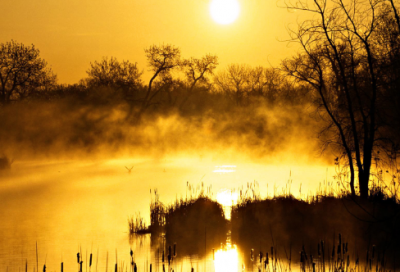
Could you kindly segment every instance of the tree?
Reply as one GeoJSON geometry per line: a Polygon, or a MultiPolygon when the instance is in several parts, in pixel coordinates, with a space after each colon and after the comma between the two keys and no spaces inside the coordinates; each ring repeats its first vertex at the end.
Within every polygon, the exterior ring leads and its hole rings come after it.
{"type": "Polygon", "coordinates": [[[262,97],[267,97],[271,101],[275,100],[280,90],[281,86],[283,86],[285,81],[281,74],[279,70],[272,68],[266,68],[259,66],[249,70],[249,75],[248,81],[250,92],[254,95],[262,97]]]}
{"type": "Polygon", "coordinates": [[[182,64],[188,85],[188,91],[186,96],[181,103],[181,109],[193,93],[194,86],[198,83],[208,83],[207,75],[212,75],[214,70],[218,64],[218,57],[214,55],[206,55],[200,59],[194,58],[187,59],[182,62],[182,64]]]}
{"type": "Polygon", "coordinates": [[[151,71],[153,72],[153,76],[151,78],[144,98],[142,104],[139,114],[140,115],[150,106],[153,99],[162,89],[163,84],[160,84],[160,87],[153,91],[153,82],[159,77],[166,79],[170,78],[170,72],[175,68],[180,66],[180,49],[172,45],[162,45],[161,46],[153,45],[146,49],[145,50],[146,57],[151,71]]]}
{"type": "Polygon", "coordinates": [[[303,52],[294,57],[283,62],[283,70],[299,83],[310,85],[315,92],[317,100],[328,122],[323,132],[332,135],[327,139],[326,144],[335,144],[340,147],[349,166],[351,176],[350,181],[351,193],[355,195],[354,181],[356,168],[358,173],[359,193],[362,198],[367,198],[369,191],[369,183],[373,158],[378,156],[378,151],[379,142],[384,142],[383,132],[384,124],[380,118],[382,111],[382,99],[386,91],[384,87],[385,76],[382,69],[381,60],[385,59],[377,40],[378,33],[379,15],[383,8],[382,1],[369,0],[371,1],[356,0],[346,3],[342,0],[300,0],[293,4],[287,3],[288,8],[312,13],[317,16],[305,21],[299,25],[298,29],[292,32],[292,39],[300,44],[303,52]]]}
{"type": "Polygon", "coordinates": [[[51,69],[47,68],[47,63],[39,57],[39,51],[33,44],[30,46],[26,46],[22,43],[18,43],[13,40],[11,42],[1,43],[0,46],[0,101],[3,103],[8,103],[13,98],[23,98],[33,91],[47,88],[54,85],[56,81],[56,76],[53,74],[51,69]]]}
{"type": "Polygon", "coordinates": [[[99,62],[95,61],[94,63],[90,63],[91,67],[87,72],[88,76],[87,83],[89,87],[97,87],[102,86],[109,87],[117,89],[135,89],[142,85],[141,77],[143,72],[140,72],[138,66],[137,68],[137,63],[131,63],[128,61],[124,61],[120,62],[114,57],[109,58],[105,57],[99,62]]]}
{"type": "Polygon", "coordinates": [[[243,98],[246,94],[248,90],[249,76],[251,70],[249,66],[236,64],[232,64],[227,67],[226,71],[222,71],[217,74],[214,78],[214,83],[227,94],[232,96],[235,102],[239,107],[243,102],[243,98]]]}

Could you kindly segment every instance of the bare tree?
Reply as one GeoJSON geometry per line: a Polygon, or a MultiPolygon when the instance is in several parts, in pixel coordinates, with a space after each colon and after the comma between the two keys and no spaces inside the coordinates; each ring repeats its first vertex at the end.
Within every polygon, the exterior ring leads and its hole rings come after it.
{"type": "Polygon", "coordinates": [[[152,101],[157,94],[163,89],[159,87],[155,90],[152,89],[153,83],[156,79],[156,78],[161,76],[161,80],[162,79],[170,78],[169,74],[174,68],[179,67],[181,63],[180,58],[180,49],[172,45],[163,45],[165,44],[159,46],[153,45],[146,49],[145,50],[146,57],[151,71],[153,72],[153,76],[151,78],[144,98],[142,104],[139,114],[140,115],[150,106],[152,101]]]}
{"type": "Polygon", "coordinates": [[[283,85],[284,79],[280,71],[276,69],[272,68],[265,68],[261,66],[249,69],[249,75],[248,82],[251,93],[258,96],[266,97],[271,101],[275,99],[279,92],[282,85],[283,85]]]}
{"type": "Polygon", "coordinates": [[[88,87],[95,87],[104,86],[119,89],[129,89],[136,88],[142,84],[141,77],[143,72],[139,71],[139,68],[137,67],[137,63],[131,63],[128,61],[124,61],[120,62],[114,57],[109,58],[105,57],[100,61],[92,63],[90,63],[90,68],[87,72],[88,76],[87,81],[88,87]]]}
{"type": "Polygon", "coordinates": [[[251,69],[248,65],[230,64],[225,71],[222,71],[215,75],[214,79],[214,83],[224,92],[232,97],[237,106],[242,105],[243,99],[246,95],[249,90],[248,86],[249,80],[249,74],[251,69]]]}
{"type": "Polygon", "coordinates": [[[193,93],[193,90],[197,83],[208,83],[207,75],[212,75],[214,71],[218,64],[218,57],[214,55],[206,55],[200,59],[194,58],[187,59],[182,62],[182,64],[188,85],[187,90],[187,94],[183,100],[182,100],[180,108],[182,108],[189,98],[193,93]]]}
{"type": "Polygon", "coordinates": [[[304,21],[292,34],[293,41],[297,41],[304,51],[292,59],[283,61],[283,69],[300,83],[308,84],[315,90],[320,105],[329,121],[323,132],[331,132],[333,136],[327,140],[327,144],[333,143],[339,145],[344,153],[349,166],[351,175],[350,182],[351,192],[355,195],[354,181],[356,168],[358,173],[359,190],[360,196],[364,198],[368,197],[370,176],[373,157],[377,155],[377,143],[381,135],[382,127],[378,121],[379,109],[378,105],[384,91],[381,87],[381,80],[383,76],[378,62],[382,57],[375,37],[379,20],[378,14],[382,7],[382,1],[374,0],[354,0],[346,3],[342,0],[300,0],[294,3],[287,3],[287,8],[316,14],[312,19],[304,21]]]}
{"type": "Polygon", "coordinates": [[[21,43],[18,43],[13,40],[11,42],[1,43],[0,46],[0,101],[3,103],[8,103],[13,98],[22,98],[28,96],[30,92],[43,88],[47,88],[51,85],[55,85],[56,77],[50,69],[46,67],[48,63],[39,57],[39,51],[34,45],[26,46],[21,43]]]}

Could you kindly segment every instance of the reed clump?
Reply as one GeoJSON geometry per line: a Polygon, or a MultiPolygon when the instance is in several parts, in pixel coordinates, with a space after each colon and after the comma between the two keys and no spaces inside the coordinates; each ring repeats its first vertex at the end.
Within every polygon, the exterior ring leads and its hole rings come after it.
{"type": "MultiPolygon", "coordinates": [[[[281,251],[291,248],[303,248],[303,245],[318,245],[318,237],[325,241],[334,233],[341,233],[341,237],[346,237],[352,248],[356,248],[361,257],[361,249],[369,249],[372,244],[387,254],[387,260],[395,260],[400,253],[399,247],[400,239],[398,232],[400,225],[400,205],[391,196],[382,196],[381,190],[377,193],[371,193],[369,199],[363,199],[345,194],[338,196],[317,195],[306,200],[297,199],[290,195],[279,196],[271,198],[241,201],[232,210],[231,220],[232,232],[232,241],[245,250],[249,250],[256,245],[281,245],[281,251]]],[[[317,257],[317,247],[313,247],[306,251],[317,257]]],[[[332,249],[332,243],[329,251],[343,252],[343,249],[332,249]]],[[[307,267],[313,272],[312,265],[307,267]]]]}
{"type": "Polygon", "coordinates": [[[195,200],[179,202],[178,204],[168,207],[166,215],[166,239],[169,244],[178,243],[180,251],[186,254],[204,254],[205,247],[217,247],[222,243],[226,243],[226,236],[228,229],[228,222],[225,218],[222,206],[218,203],[204,196],[201,196],[195,200]]]}
{"type": "Polygon", "coordinates": [[[7,157],[8,156],[2,155],[4,156],[0,156],[0,170],[10,169],[13,162],[12,160],[7,157]]]}
{"type": "Polygon", "coordinates": [[[145,221],[143,217],[140,216],[140,213],[130,217],[128,219],[129,234],[139,234],[150,233],[150,230],[145,221]]]}

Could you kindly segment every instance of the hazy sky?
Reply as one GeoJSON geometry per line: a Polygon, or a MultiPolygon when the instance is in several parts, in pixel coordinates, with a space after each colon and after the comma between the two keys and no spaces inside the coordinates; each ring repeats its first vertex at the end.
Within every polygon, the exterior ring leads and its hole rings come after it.
{"type": "Polygon", "coordinates": [[[208,53],[218,55],[221,69],[231,63],[246,63],[252,65],[277,65],[283,57],[290,55],[294,50],[294,46],[288,47],[286,42],[279,42],[288,38],[287,25],[296,22],[297,15],[279,7],[284,3],[273,0],[239,0],[241,8],[239,17],[234,23],[227,25],[216,24],[210,16],[209,7],[211,0],[2,0],[0,22],[0,42],[6,42],[12,39],[27,45],[33,43],[41,51],[41,55],[49,64],[57,75],[60,83],[75,83],[85,76],[91,62],[99,60],[104,56],[113,56],[120,60],[127,60],[138,63],[139,67],[147,71],[144,49],[153,44],[167,43],[180,47],[183,57],[200,57],[208,53]]]}

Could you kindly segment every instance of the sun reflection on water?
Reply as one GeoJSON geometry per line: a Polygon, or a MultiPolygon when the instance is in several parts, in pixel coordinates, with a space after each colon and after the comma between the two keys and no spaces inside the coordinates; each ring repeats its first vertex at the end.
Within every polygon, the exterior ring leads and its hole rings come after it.
{"type": "Polygon", "coordinates": [[[215,170],[212,172],[219,173],[229,173],[236,172],[236,165],[223,165],[219,166],[215,166],[215,170]]]}
{"type": "Polygon", "coordinates": [[[224,189],[226,190],[222,190],[217,193],[217,202],[223,206],[225,218],[228,220],[232,219],[231,218],[231,214],[232,206],[237,204],[238,198],[239,196],[237,192],[232,192],[234,191],[230,190],[224,189]]]}
{"type": "Polygon", "coordinates": [[[238,252],[236,246],[236,245],[231,246],[229,243],[224,249],[219,249],[219,250],[215,252],[215,257],[214,264],[215,272],[238,272],[239,270],[239,261],[238,252]]]}

